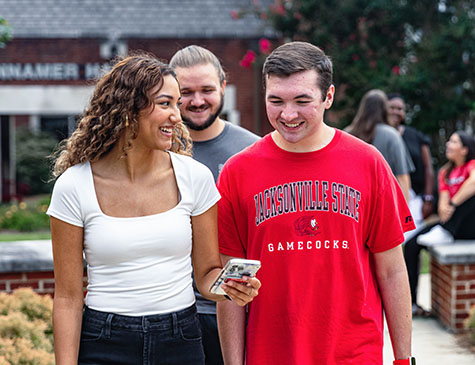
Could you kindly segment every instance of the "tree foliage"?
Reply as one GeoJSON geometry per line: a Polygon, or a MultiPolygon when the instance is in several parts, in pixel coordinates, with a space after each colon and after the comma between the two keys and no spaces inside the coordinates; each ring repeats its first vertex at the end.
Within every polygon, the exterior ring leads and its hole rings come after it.
{"type": "Polygon", "coordinates": [[[31,195],[51,192],[53,184],[50,177],[50,162],[48,158],[53,152],[57,144],[57,140],[51,135],[46,133],[38,134],[34,134],[26,130],[18,130],[16,138],[16,161],[17,183],[23,189],[22,194],[31,195]]]}
{"type": "Polygon", "coordinates": [[[11,33],[11,29],[7,22],[4,18],[0,17],[0,48],[6,47],[5,46],[6,42],[10,40],[12,38],[11,33]]]}
{"type": "Polygon", "coordinates": [[[410,106],[409,121],[427,133],[436,133],[440,127],[462,125],[473,122],[475,111],[475,26],[475,4],[473,0],[370,0],[277,0],[268,8],[256,1],[252,2],[256,13],[265,12],[275,28],[280,31],[285,40],[305,40],[321,47],[333,60],[337,94],[330,121],[342,128],[352,120],[362,96],[369,89],[380,88],[388,92],[395,91],[401,92],[410,106]]]}

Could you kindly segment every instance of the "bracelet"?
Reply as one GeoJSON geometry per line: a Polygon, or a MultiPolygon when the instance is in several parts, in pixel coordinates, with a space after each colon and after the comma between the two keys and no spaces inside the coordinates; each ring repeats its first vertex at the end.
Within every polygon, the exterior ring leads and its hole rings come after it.
{"type": "Polygon", "coordinates": [[[423,201],[426,202],[433,202],[434,200],[434,196],[430,194],[427,194],[423,195],[423,201]]]}
{"type": "Polygon", "coordinates": [[[449,203],[449,205],[455,208],[458,206],[452,202],[454,201],[450,200],[449,203]]]}

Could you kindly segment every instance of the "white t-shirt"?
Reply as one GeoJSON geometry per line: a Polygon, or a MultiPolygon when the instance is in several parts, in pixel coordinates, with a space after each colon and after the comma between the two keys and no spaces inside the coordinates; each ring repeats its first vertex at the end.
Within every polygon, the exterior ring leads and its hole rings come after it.
{"type": "MultiPolygon", "coordinates": [[[[195,301],[192,285],[192,269],[191,260],[192,240],[191,217],[202,214],[214,205],[220,198],[211,172],[206,166],[188,157],[170,152],[171,159],[180,193],[180,202],[173,208],[163,213],[140,217],[122,218],[105,215],[101,210],[95,192],[91,167],[89,162],[73,166],[65,171],[56,181],[47,214],[70,224],[84,228],[84,248],[88,272],[88,281],[86,305],[96,310],[124,315],[139,316],[172,312],[191,306],[195,301]]],[[[60,244],[68,245],[67,240],[60,244]]]]}

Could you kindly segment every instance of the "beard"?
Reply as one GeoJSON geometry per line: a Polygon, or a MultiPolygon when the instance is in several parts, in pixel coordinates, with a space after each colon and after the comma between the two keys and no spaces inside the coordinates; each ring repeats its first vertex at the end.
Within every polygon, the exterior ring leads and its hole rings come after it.
{"type": "Polygon", "coordinates": [[[214,123],[221,113],[224,105],[224,100],[223,96],[221,96],[220,103],[215,113],[214,113],[208,117],[204,123],[200,125],[196,124],[193,120],[182,115],[182,120],[185,125],[191,130],[200,131],[205,129],[212,125],[214,123]]]}

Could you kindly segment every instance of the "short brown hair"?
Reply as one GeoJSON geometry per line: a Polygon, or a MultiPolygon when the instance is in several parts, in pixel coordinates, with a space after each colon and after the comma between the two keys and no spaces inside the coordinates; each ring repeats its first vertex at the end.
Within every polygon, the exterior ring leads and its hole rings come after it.
{"type": "Polygon", "coordinates": [[[332,83],[333,70],[332,69],[332,63],[329,57],[318,47],[309,43],[297,41],[284,44],[274,50],[267,58],[263,67],[263,85],[266,86],[266,80],[269,75],[275,75],[281,77],[289,76],[295,73],[311,70],[315,70],[318,75],[318,80],[317,84],[321,91],[323,100],[325,100],[327,92],[332,83]]]}

